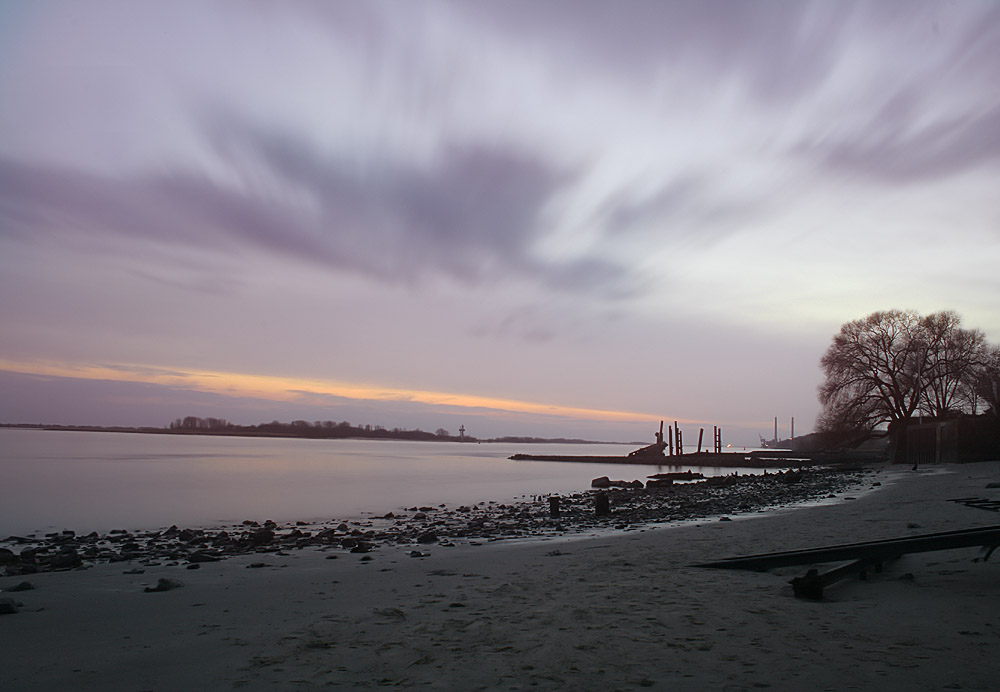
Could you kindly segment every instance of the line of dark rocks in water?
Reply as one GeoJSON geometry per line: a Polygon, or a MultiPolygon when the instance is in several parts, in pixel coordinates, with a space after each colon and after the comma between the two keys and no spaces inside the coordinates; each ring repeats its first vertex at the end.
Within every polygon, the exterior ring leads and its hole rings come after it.
{"type": "MultiPolygon", "coordinates": [[[[418,548],[433,545],[454,546],[458,540],[477,545],[484,541],[555,536],[605,529],[629,530],[641,526],[718,516],[745,514],[764,509],[830,497],[847,490],[861,488],[871,479],[868,471],[807,470],[765,475],[733,475],[711,478],[695,483],[645,488],[614,488],[560,496],[558,516],[552,516],[548,495],[509,504],[483,503],[450,509],[443,507],[410,507],[405,514],[391,513],[363,520],[314,524],[244,521],[240,525],[214,529],[172,527],[159,531],[114,530],[103,536],[95,532],[78,537],[72,530],[46,534],[44,538],[11,536],[0,542],[0,565],[7,576],[21,576],[39,572],[85,569],[98,563],[136,563],[140,566],[184,566],[190,569],[240,554],[281,555],[306,548],[366,553],[385,545],[411,546],[413,557],[425,556],[418,548]],[[612,512],[605,517],[595,513],[595,492],[606,495],[612,512]]],[[[266,565],[253,562],[250,567],[266,565]]]]}

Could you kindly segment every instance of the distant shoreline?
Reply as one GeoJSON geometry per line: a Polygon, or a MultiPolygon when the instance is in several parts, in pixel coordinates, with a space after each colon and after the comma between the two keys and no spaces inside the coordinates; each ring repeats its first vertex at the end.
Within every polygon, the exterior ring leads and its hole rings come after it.
{"type": "MultiPolygon", "coordinates": [[[[0,429],[13,429],[55,431],[129,433],[189,436],[193,435],[204,436],[247,437],[291,439],[324,439],[328,440],[361,439],[439,442],[452,442],[464,444],[477,443],[542,444],[596,444],[639,445],[644,443],[638,442],[616,442],[563,438],[545,438],[510,436],[495,438],[480,439],[473,437],[444,436],[417,430],[391,430],[381,429],[368,431],[352,428],[348,434],[317,434],[317,429],[312,427],[299,431],[290,428],[286,430],[261,430],[256,426],[233,426],[227,429],[195,429],[162,427],[94,426],[21,423],[0,423],[0,429]]],[[[327,429],[319,429],[321,433],[327,429]]]]}

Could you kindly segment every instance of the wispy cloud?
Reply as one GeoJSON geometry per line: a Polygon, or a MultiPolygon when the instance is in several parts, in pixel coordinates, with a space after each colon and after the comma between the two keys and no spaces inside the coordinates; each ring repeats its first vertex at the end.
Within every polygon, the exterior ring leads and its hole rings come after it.
{"type": "Polygon", "coordinates": [[[107,381],[134,382],[169,386],[176,389],[200,391],[234,397],[246,397],[276,401],[295,401],[305,396],[313,400],[316,396],[372,402],[409,402],[458,409],[482,409],[502,413],[525,413],[543,416],[556,416],[582,420],[633,422],[656,419],[656,414],[585,408],[450,392],[441,392],[332,381],[213,371],[168,369],[155,366],[126,364],[102,365],[8,360],[0,359],[0,370],[21,374],[107,381]]]}
{"type": "Polygon", "coordinates": [[[222,253],[259,251],[322,265],[328,269],[363,274],[388,283],[414,283],[434,274],[472,285],[502,282],[512,277],[557,290],[615,292],[627,283],[625,268],[597,256],[567,259],[537,257],[532,249],[545,230],[545,208],[571,176],[532,154],[478,144],[451,144],[427,163],[375,160],[359,163],[317,154],[306,142],[277,134],[252,132],[232,126],[216,147],[229,162],[235,182],[224,183],[190,170],[117,178],[67,168],[0,159],[0,234],[28,239],[54,234],[72,236],[80,246],[92,241],[108,246],[128,239],[222,253]]]}
{"type": "Polygon", "coordinates": [[[806,155],[817,157],[823,164],[855,174],[898,183],[912,183],[966,173],[984,166],[1000,166],[1000,94],[997,94],[998,103],[981,112],[974,111],[956,116],[948,116],[927,122],[925,111],[900,106],[892,101],[881,113],[870,129],[845,138],[807,148],[806,155]]]}

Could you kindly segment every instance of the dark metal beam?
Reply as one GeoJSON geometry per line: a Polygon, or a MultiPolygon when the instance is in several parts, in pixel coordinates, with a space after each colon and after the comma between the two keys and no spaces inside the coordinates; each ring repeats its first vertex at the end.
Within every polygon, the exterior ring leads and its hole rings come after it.
{"type": "Polygon", "coordinates": [[[897,558],[903,554],[984,546],[989,547],[1000,546],[1000,526],[986,527],[848,544],[736,557],[693,565],[697,567],[760,570],[765,570],[780,567],[843,561],[865,560],[873,562],[879,562],[897,558]]]}

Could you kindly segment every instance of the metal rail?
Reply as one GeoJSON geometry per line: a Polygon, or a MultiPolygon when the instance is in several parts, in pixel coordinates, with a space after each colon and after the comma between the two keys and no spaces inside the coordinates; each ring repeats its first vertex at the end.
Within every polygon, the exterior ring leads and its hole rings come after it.
{"type": "Polygon", "coordinates": [[[736,557],[693,565],[697,567],[758,570],[763,571],[778,567],[860,560],[876,563],[897,558],[905,554],[972,547],[994,548],[1000,545],[1000,525],[856,543],[736,557]]]}
{"type": "Polygon", "coordinates": [[[968,507],[982,509],[996,512],[1000,512],[1000,500],[995,500],[983,498],[971,497],[967,498],[955,498],[948,501],[962,504],[968,507]]]}

